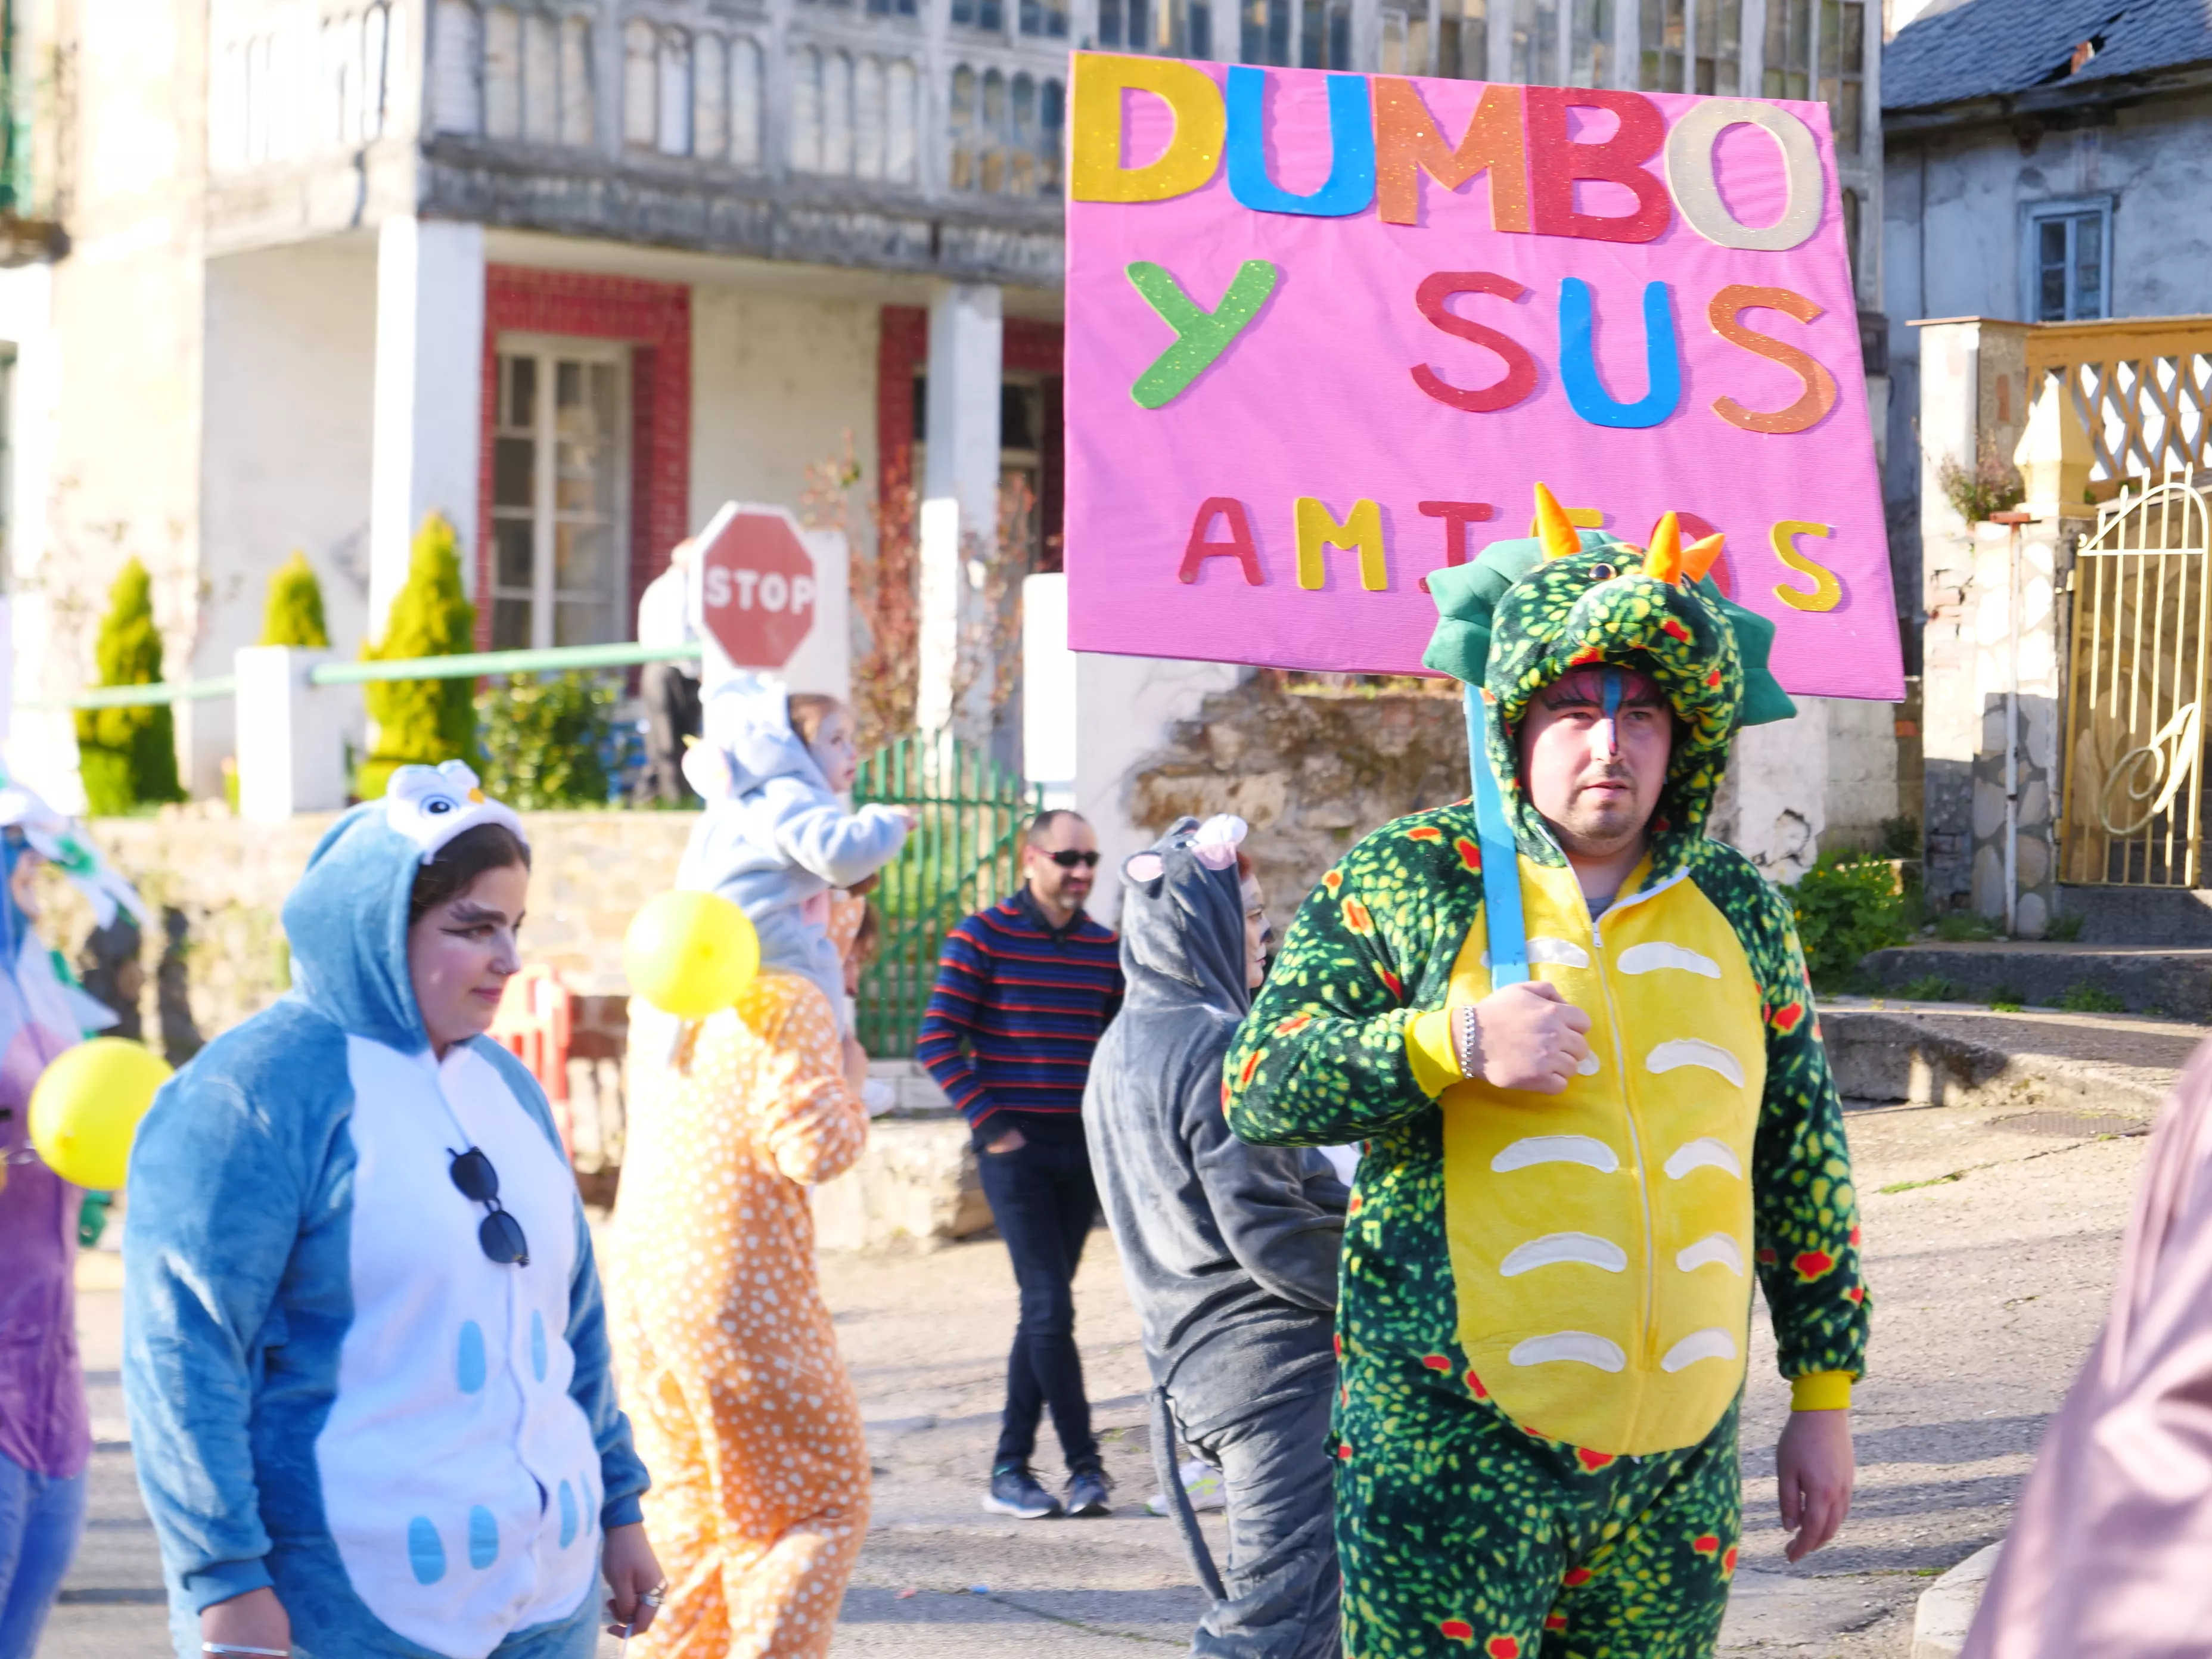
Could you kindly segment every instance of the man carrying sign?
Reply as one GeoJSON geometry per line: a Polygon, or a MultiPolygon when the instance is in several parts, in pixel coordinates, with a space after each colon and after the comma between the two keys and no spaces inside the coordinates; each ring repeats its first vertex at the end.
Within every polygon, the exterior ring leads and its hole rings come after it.
{"type": "Polygon", "coordinates": [[[1786,897],[1704,826],[1735,730],[1793,712],[1765,664],[1772,629],[1703,580],[1718,538],[1684,550],[1670,514],[1648,551],[1573,526],[1539,488],[1539,539],[1503,543],[1429,579],[1442,617],[1425,661],[1481,690],[1484,742],[1504,798],[1486,836],[1466,804],[1400,819],[1363,841],[1309,898],[1228,1059],[1224,1098],[1235,1133],[1261,1144],[1367,1142],[1346,1236],[1339,1330],[1342,1384],[1335,1428],[1346,1651],[1359,1659],[1472,1651],[1491,1659],[1685,1659],[1713,1652],[1737,1555],[1741,1482],[1736,1437],[1753,1273],[1764,1285],[1795,1409],[1776,1459],[1792,1561],[1827,1542],[1849,1508],[1850,1382],[1863,1370],[1868,1320],[1847,1146],[1786,897]],[[1501,927],[1485,896],[1485,864],[1512,866],[1526,929],[1501,927]]]}

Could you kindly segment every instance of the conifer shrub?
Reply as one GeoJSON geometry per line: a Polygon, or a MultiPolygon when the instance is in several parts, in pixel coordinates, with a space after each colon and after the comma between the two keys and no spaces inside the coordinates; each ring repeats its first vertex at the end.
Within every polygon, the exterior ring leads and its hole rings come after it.
{"type": "MultiPolygon", "coordinates": [[[[356,793],[363,799],[381,797],[392,770],[401,765],[476,758],[476,720],[472,683],[465,678],[369,682],[364,688],[367,708],[374,726],[369,752],[356,777],[356,793]]],[[[408,580],[392,605],[382,641],[363,646],[362,659],[396,662],[472,651],[475,611],[462,586],[456,533],[451,522],[435,512],[427,515],[413,543],[408,580]]]]}
{"type": "Polygon", "coordinates": [[[319,583],[303,551],[296,550],[270,575],[265,603],[264,625],[258,645],[323,649],[330,646],[319,583]]]}
{"type": "MultiPolygon", "coordinates": [[[[173,714],[169,705],[155,705],[80,710],[76,716],[81,774],[92,815],[112,816],[129,813],[140,806],[183,799],[176,763],[173,714]]],[[[162,643],[152,614],[149,574],[135,556],[126,562],[111,590],[109,609],[100,624],[94,648],[101,687],[155,684],[163,680],[162,643]]]]}

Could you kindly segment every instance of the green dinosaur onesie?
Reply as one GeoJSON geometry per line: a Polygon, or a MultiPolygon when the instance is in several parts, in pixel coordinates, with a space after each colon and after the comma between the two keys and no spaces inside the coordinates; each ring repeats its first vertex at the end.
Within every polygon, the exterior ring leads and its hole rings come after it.
{"type": "Polygon", "coordinates": [[[1741,1479],[1735,1437],[1754,1273],[1763,1286],[1797,1407],[1838,1407],[1863,1368],[1868,1314],[1845,1138],[1786,896],[1703,829],[1735,730],[1794,712],[1765,667],[1772,625],[1726,601],[1671,540],[1651,553],[1555,521],[1545,541],[1507,542],[1429,580],[1443,616],[1427,662],[1482,689],[1488,749],[1514,826],[1530,969],[1591,1016],[1590,1058],[1560,1096],[1504,1091],[1460,1075],[1443,1009],[1491,992],[1475,813],[1466,803],[1399,820],[1364,839],[1306,901],[1227,1060],[1224,1104],[1239,1136],[1265,1145],[1366,1144],[1343,1249],[1336,1447],[1346,1655],[1357,1659],[1480,1653],[1486,1659],[1690,1659],[1712,1652],[1737,1552],[1741,1479]],[[1603,914],[1592,917],[1562,852],[1518,787],[1514,730],[1534,693],[1574,667],[1612,664],[1651,676],[1676,714],[1674,746],[1643,862],[1603,914]]]}

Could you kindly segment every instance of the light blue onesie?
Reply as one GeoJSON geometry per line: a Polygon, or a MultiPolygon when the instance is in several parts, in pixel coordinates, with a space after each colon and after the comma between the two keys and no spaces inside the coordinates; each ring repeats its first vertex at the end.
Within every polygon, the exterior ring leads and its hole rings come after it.
{"type": "Polygon", "coordinates": [[[825,930],[827,894],[862,880],[898,855],[907,834],[904,820],[893,807],[873,803],[848,813],[805,744],[789,725],[785,690],[778,684],[739,676],[709,693],[702,714],[704,766],[687,756],[685,773],[708,802],[678,868],[678,888],[719,892],[744,908],[759,936],[762,967],[805,975],[821,988],[834,1010],[845,1006],[841,960],[825,930]]]}
{"type": "Polygon", "coordinates": [[[292,993],[213,1042],[161,1090],[139,1132],[129,1170],[125,1380],[138,1476],[161,1544],[178,1655],[197,1656],[204,1607],[268,1584],[284,1603],[301,1659],[586,1659],[594,1650],[602,1528],[638,1521],[647,1477],[615,1397],[601,1295],[583,1212],[539,1086],[505,1050],[481,1037],[434,1058],[411,990],[405,951],[410,890],[419,863],[460,831],[488,820],[520,826],[456,763],[397,772],[387,799],[353,809],[321,842],[282,915],[294,957],[292,993]],[[473,1146],[486,1152],[530,1248],[527,1266],[495,1263],[477,1243],[484,1210],[453,1185],[449,1158],[473,1146]]]}

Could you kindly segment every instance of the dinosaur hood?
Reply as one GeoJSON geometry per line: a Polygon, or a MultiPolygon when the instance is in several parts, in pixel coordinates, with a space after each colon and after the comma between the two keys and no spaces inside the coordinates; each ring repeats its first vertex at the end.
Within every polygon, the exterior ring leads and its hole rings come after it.
{"type": "Polygon", "coordinates": [[[1768,670],[1774,624],[1726,599],[1705,573],[1721,549],[1717,536],[1683,549],[1672,514],[1663,520],[1649,551],[1601,532],[1574,530],[1547,491],[1539,485],[1537,537],[1492,544],[1470,563],[1432,574],[1428,581],[1440,615],[1424,664],[1480,690],[1488,753],[1527,853],[1553,862],[1559,856],[1520,786],[1516,730],[1534,694],[1575,668],[1604,664],[1650,676],[1678,717],[1668,777],[1650,823],[1655,842],[1672,834],[1700,835],[1726,762],[1729,741],[1740,726],[1790,718],[1796,708],[1768,670]]]}

